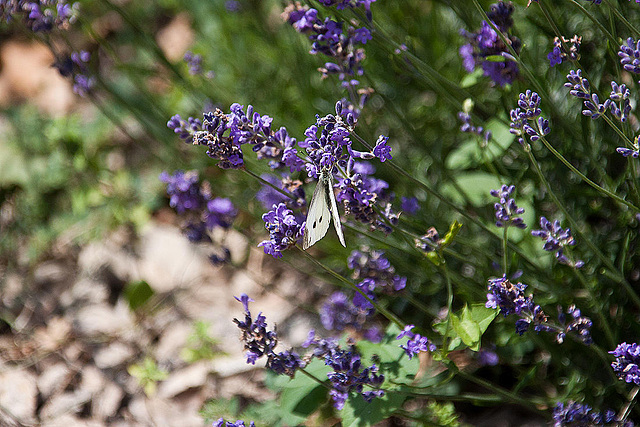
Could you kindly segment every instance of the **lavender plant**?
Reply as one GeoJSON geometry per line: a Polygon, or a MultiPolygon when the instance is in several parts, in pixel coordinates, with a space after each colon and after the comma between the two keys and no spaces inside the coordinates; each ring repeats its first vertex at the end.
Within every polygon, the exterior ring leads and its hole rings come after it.
{"type": "MultiPolygon", "coordinates": [[[[283,390],[294,386],[300,393],[282,392],[274,418],[255,419],[255,425],[297,425],[314,416],[323,424],[339,418],[344,425],[371,425],[391,417],[394,423],[456,425],[437,410],[452,401],[460,419],[473,425],[475,403],[519,409],[523,420],[538,419],[558,425],[632,425],[640,413],[636,403],[638,380],[637,315],[640,308],[638,156],[637,75],[640,68],[636,28],[640,12],[635,2],[572,1],[550,7],[544,2],[470,2],[469,9],[454,2],[381,2],[353,0],[322,1],[284,6],[265,1],[255,10],[243,1],[201,6],[211,14],[193,13],[193,28],[204,38],[171,61],[147,38],[138,40],[153,61],[130,64],[96,34],[92,51],[113,61],[136,95],[125,95],[108,72],[91,71],[89,52],[78,50],[56,67],[74,82],[74,90],[104,108],[113,99],[123,109],[103,109],[116,125],[128,130],[117,111],[129,111],[152,141],[172,141],[143,150],[169,152],[160,169],[175,168],[192,171],[161,174],[170,205],[183,222],[186,235],[193,243],[211,242],[213,229],[237,229],[271,258],[342,289],[314,289],[319,329],[310,331],[307,340],[284,350],[277,346],[282,336],[266,324],[269,313],[252,316],[246,293],[236,298],[244,307],[244,318],[236,319],[249,365],[263,364],[283,390]],[[306,252],[301,249],[313,185],[324,174],[330,174],[348,249],[342,248],[332,233],[306,252]],[[152,83],[122,70],[139,69],[172,82],[164,99],[145,88],[152,83]],[[247,37],[258,29],[251,50],[226,38],[229,32],[247,37]],[[215,40],[205,38],[212,18],[224,28],[215,40]],[[201,80],[202,63],[215,64],[215,79],[201,80]],[[287,25],[277,26],[268,17],[281,13],[287,25]],[[214,106],[196,111],[208,98],[214,106]]],[[[2,19],[22,23],[30,33],[66,29],[78,18],[61,2],[56,14],[18,2],[3,2],[2,19]]],[[[217,427],[246,425],[225,414],[210,419],[217,427]]],[[[127,18],[137,6],[110,6],[109,10],[127,18]]],[[[145,34],[140,20],[123,18],[134,34],[145,34]]],[[[211,260],[228,264],[230,257],[224,247],[211,260]]]]}

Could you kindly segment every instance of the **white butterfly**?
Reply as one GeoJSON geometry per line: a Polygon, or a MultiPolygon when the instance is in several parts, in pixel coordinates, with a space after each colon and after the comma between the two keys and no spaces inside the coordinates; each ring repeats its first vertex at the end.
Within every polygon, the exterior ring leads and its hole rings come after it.
{"type": "Polygon", "coordinates": [[[336,199],[333,188],[333,180],[331,170],[321,170],[317,184],[312,197],[307,216],[303,239],[303,250],[307,249],[325,236],[329,227],[331,217],[335,228],[341,244],[346,247],[342,230],[336,199]]]}

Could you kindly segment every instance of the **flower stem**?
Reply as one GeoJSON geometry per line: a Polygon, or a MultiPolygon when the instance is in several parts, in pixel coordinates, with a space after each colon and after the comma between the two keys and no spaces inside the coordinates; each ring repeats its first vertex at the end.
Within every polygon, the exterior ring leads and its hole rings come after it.
{"type": "Polygon", "coordinates": [[[550,196],[556,205],[563,213],[565,217],[570,223],[572,228],[580,238],[584,240],[587,245],[594,253],[607,267],[615,277],[618,282],[622,284],[627,294],[637,307],[640,307],[640,298],[631,286],[626,280],[623,274],[619,272],[608,258],[601,252],[597,246],[581,232],[577,223],[557,197],[550,184],[542,172],[538,163],[530,147],[527,143],[525,150],[534,169],[540,180],[546,188],[550,196]]]}
{"type": "Polygon", "coordinates": [[[620,411],[618,415],[618,419],[624,422],[629,415],[632,409],[636,402],[637,395],[640,390],[640,386],[635,386],[631,391],[628,396],[628,400],[624,407],[620,411]]]}
{"type": "Polygon", "coordinates": [[[451,328],[451,319],[453,299],[453,290],[451,281],[448,273],[448,269],[444,258],[440,253],[440,257],[442,262],[442,267],[443,273],[445,277],[447,290],[447,320],[444,337],[444,340],[442,348],[443,357],[446,357],[446,355],[449,351],[449,343],[450,341],[449,332],[451,328]]]}
{"type": "Polygon", "coordinates": [[[572,269],[584,288],[586,289],[589,294],[590,298],[590,302],[592,307],[595,311],[599,319],[606,336],[608,343],[609,347],[614,347],[616,343],[613,333],[607,320],[602,310],[602,306],[599,302],[599,300],[596,296],[594,286],[589,283],[583,275],[578,269],[574,267],[572,269]]]}
{"type": "MultiPolygon", "coordinates": [[[[449,207],[457,212],[466,219],[479,227],[490,236],[501,240],[501,238],[492,232],[488,227],[475,217],[466,212],[465,210],[450,201],[437,191],[417,178],[405,171],[391,160],[387,160],[384,164],[389,164],[390,167],[398,173],[411,181],[449,207]]],[[[540,268],[519,248],[516,245],[509,243],[509,248],[514,251],[526,262],[532,267],[536,269],[540,268]]],[[[367,146],[368,144],[366,141],[352,130],[350,130],[350,134],[367,146]]]]}
{"type": "Polygon", "coordinates": [[[552,152],[559,160],[586,183],[598,191],[623,204],[637,212],[640,212],[640,208],[629,202],[623,199],[619,196],[593,182],[568,161],[563,155],[559,152],[547,141],[545,137],[541,137],[540,139],[548,150],[552,152]]]}
{"type": "Polygon", "coordinates": [[[536,406],[541,402],[535,402],[529,398],[524,398],[519,396],[515,393],[497,386],[483,379],[474,376],[461,370],[458,373],[462,378],[481,386],[491,391],[496,394],[503,396],[507,400],[531,409],[537,412],[541,412],[536,406]]]}
{"type": "Polygon", "coordinates": [[[568,0],[572,3],[582,11],[608,38],[610,43],[614,46],[618,43],[616,39],[597,19],[581,4],[575,0],[568,0]]]}
{"type": "Polygon", "coordinates": [[[504,226],[503,237],[503,272],[505,277],[507,276],[508,272],[508,255],[507,251],[508,247],[508,226],[506,225],[504,226]]]}

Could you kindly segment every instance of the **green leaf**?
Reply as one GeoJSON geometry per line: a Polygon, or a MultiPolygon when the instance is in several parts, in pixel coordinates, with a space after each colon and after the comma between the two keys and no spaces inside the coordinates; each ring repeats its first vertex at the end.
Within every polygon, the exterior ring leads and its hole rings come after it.
{"type": "Polygon", "coordinates": [[[456,220],[454,220],[454,222],[450,225],[449,230],[445,236],[441,244],[441,247],[444,248],[450,245],[453,241],[455,237],[458,233],[462,226],[462,223],[461,223],[456,220]]]}
{"type": "Polygon", "coordinates": [[[498,314],[498,310],[494,309],[488,308],[482,303],[476,303],[471,305],[471,319],[478,324],[481,334],[483,334],[498,314]]]}
{"type": "MultiPolygon", "coordinates": [[[[482,335],[486,330],[498,313],[497,310],[487,308],[481,303],[475,303],[470,308],[466,306],[460,311],[458,315],[454,313],[450,314],[451,324],[448,335],[452,339],[448,347],[448,351],[458,350],[466,346],[475,351],[479,350],[482,335]]],[[[446,320],[436,323],[433,327],[437,332],[444,336],[445,335],[447,322],[446,320]]]]}
{"type": "Polygon", "coordinates": [[[507,58],[506,58],[501,55],[490,55],[485,57],[484,58],[484,59],[490,62],[506,62],[507,60],[507,58]]]}
{"type": "Polygon", "coordinates": [[[491,161],[502,156],[505,151],[514,141],[515,135],[511,134],[509,126],[497,118],[493,118],[486,123],[485,129],[489,130],[492,134],[492,138],[485,147],[481,147],[480,143],[483,142],[480,137],[471,137],[463,142],[459,147],[450,152],[446,159],[446,164],[447,168],[455,170],[461,170],[482,164],[486,161],[491,161]]]}
{"type": "Polygon", "coordinates": [[[124,295],[128,302],[131,309],[134,310],[138,309],[148,301],[154,293],[154,292],[146,281],[142,280],[141,281],[133,282],[127,284],[124,290],[124,295]]]}
{"type": "Polygon", "coordinates": [[[419,365],[417,357],[410,360],[400,345],[406,343],[406,338],[402,340],[395,339],[401,330],[392,322],[385,332],[385,335],[380,343],[373,343],[369,341],[362,341],[358,343],[357,347],[361,355],[363,365],[369,365],[373,363],[372,359],[377,359],[376,365],[380,368],[380,372],[385,375],[385,382],[382,388],[392,387],[392,384],[387,381],[392,374],[394,382],[408,382],[412,381],[418,371],[419,365]]]}
{"type": "MultiPolygon", "coordinates": [[[[502,183],[496,176],[482,172],[471,172],[469,173],[461,173],[456,175],[455,179],[458,185],[467,196],[474,206],[482,206],[487,204],[491,201],[492,197],[489,193],[490,189],[500,188],[502,183]]],[[[464,198],[459,193],[450,183],[443,185],[442,191],[445,195],[449,196],[458,203],[464,202],[464,198]]]]}
{"type": "MultiPolygon", "coordinates": [[[[283,375],[269,374],[267,378],[267,385],[272,389],[281,392],[278,400],[279,404],[277,407],[278,417],[281,421],[283,425],[300,425],[311,414],[318,410],[328,400],[327,395],[327,388],[323,386],[313,379],[301,372],[297,372],[293,379],[283,375]]],[[[315,359],[306,366],[305,371],[321,381],[325,381],[331,368],[325,365],[323,361],[315,359]]]]}
{"type": "Polygon", "coordinates": [[[390,417],[395,411],[401,407],[405,400],[406,396],[392,391],[379,398],[375,398],[370,402],[366,402],[360,394],[351,394],[347,400],[343,409],[338,413],[342,418],[342,427],[349,427],[370,426],[383,420],[390,417]]]}
{"type": "Polygon", "coordinates": [[[466,74],[465,75],[462,80],[460,84],[461,88],[467,88],[476,85],[483,74],[483,70],[480,68],[476,68],[472,73],[466,74]]]}
{"type": "Polygon", "coordinates": [[[479,326],[472,318],[469,308],[465,304],[460,317],[453,315],[452,318],[452,325],[458,335],[466,345],[472,348],[477,347],[479,348],[479,344],[481,333],[479,326]]]}

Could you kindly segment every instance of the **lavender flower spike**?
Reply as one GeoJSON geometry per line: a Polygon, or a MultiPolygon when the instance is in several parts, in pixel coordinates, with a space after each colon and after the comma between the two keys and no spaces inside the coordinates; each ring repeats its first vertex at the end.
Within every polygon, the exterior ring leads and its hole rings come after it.
{"type": "Polygon", "coordinates": [[[625,147],[618,147],[616,150],[618,153],[625,157],[639,158],[640,156],[639,137],[636,137],[634,140],[632,149],[625,147]]]}
{"type": "Polygon", "coordinates": [[[612,90],[609,97],[611,101],[610,106],[611,113],[619,120],[623,123],[626,121],[631,111],[630,96],[630,91],[625,84],[619,85],[613,80],[611,83],[612,90]],[[615,103],[618,102],[619,106],[615,103]]]}
{"type": "Polygon", "coordinates": [[[556,220],[552,223],[544,217],[540,217],[540,223],[541,229],[532,231],[531,234],[545,240],[543,247],[544,250],[552,252],[556,250],[556,257],[560,263],[568,265],[573,268],[581,268],[584,264],[584,262],[579,260],[574,262],[567,257],[564,253],[564,248],[567,246],[572,246],[576,244],[569,228],[563,230],[558,220],[556,220]]]}
{"type": "Polygon", "coordinates": [[[553,411],[554,427],[575,426],[583,426],[602,425],[602,418],[601,414],[595,411],[588,404],[581,404],[570,400],[566,405],[559,401],[553,411]]]}
{"type": "Polygon", "coordinates": [[[516,332],[520,335],[527,331],[533,322],[535,332],[551,330],[547,324],[548,318],[539,305],[534,304],[532,296],[527,296],[523,293],[527,286],[522,283],[512,284],[504,275],[500,278],[492,279],[489,280],[486,308],[499,308],[504,317],[514,313],[520,317],[515,324],[516,332]]]}
{"type": "Polygon", "coordinates": [[[540,116],[541,112],[540,106],[541,100],[540,96],[535,92],[528,90],[524,93],[519,93],[518,107],[510,111],[510,116],[511,120],[510,127],[510,132],[518,137],[519,142],[524,146],[524,134],[528,135],[530,140],[533,142],[550,133],[550,129],[548,120],[540,116]],[[528,123],[533,120],[537,125],[534,127],[528,123]]]}
{"type": "Polygon", "coordinates": [[[607,110],[612,102],[611,99],[606,99],[604,103],[600,103],[598,95],[590,92],[590,85],[587,79],[583,77],[580,69],[575,71],[570,69],[570,73],[566,76],[569,81],[563,86],[570,88],[570,94],[576,97],[584,100],[584,108],[581,113],[584,115],[596,119],[603,115],[607,110]]]}
{"type": "Polygon", "coordinates": [[[425,337],[419,334],[412,332],[414,325],[407,325],[403,330],[395,339],[401,339],[407,336],[409,339],[405,345],[399,345],[403,349],[410,359],[414,356],[421,352],[425,352],[427,351],[431,352],[436,350],[436,346],[425,337]]]}
{"type": "Polygon", "coordinates": [[[282,251],[294,246],[302,238],[304,231],[304,221],[295,217],[292,212],[283,202],[277,205],[274,205],[272,210],[264,214],[262,218],[265,222],[265,226],[270,233],[270,239],[261,242],[258,246],[263,248],[264,252],[276,258],[282,257],[282,251]]]}
{"type": "Polygon", "coordinates": [[[626,45],[621,45],[617,55],[621,58],[620,61],[624,69],[629,72],[637,74],[640,74],[640,39],[636,42],[633,38],[629,37],[626,41],[626,45]]]}
{"type": "Polygon", "coordinates": [[[511,186],[503,185],[500,190],[491,190],[489,194],[500,199],[500,201],[495,203],[494,207],[496,211],[495,215],[497,219],[496,224],[497,227],[505,227],[514,226],[521,229],[526,228],[526,225],[520,215],[525,212],[524,208],[519,208],[514,200],[511,196],[516,187],[512,185],[511,186]]]}
{"type": "Polygon", "coordinates": [[[633,383],[640,386],[640,346],[636,343],[628,344],[625,342],[619,344],[615,350],[608,353],[615,355],[616,359],[612,364],[612,367],[618,378],[628,383],[633,383]]]}
{"type": "MultiPolygon", "coordinates": [[[[214,421],[212,427],[246,427],[245,422],[241,420],[237,420],[236,422],[227,421],[225,422],[223,418],[219,418],[217,421],[214,421]]],[[[255,424],[252,420],[249,424],[249,427],[255,427],[255,424]]]]}

